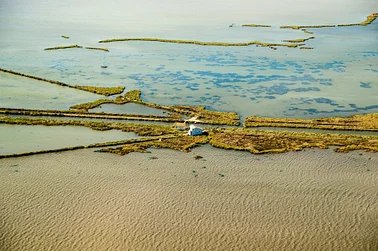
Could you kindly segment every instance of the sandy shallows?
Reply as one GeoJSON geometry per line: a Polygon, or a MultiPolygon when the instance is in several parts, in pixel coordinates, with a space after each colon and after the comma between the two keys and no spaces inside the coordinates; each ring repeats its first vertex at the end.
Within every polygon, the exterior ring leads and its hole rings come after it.
{"type": "Polygon", "coordinates": [[[137,153],[121,156],[84,150],[0,160],[0,251],[14,250],[378,250],[378,155],[356,152],[345,154],[322,150],[308,150],[304,152],[257,156],[244,152],[226,151],[203,146],[188,154],[169,150],[155,150],[146,154],[137,153]],[[198,154],[205,158],[197,160],[193,157],[198,154]]]}

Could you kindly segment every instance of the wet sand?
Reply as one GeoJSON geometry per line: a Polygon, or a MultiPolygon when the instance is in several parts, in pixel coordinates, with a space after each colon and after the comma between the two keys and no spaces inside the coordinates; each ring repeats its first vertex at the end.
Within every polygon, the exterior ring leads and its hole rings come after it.
{"type": "Polygon", "coordinates": [[[134,153],[124,156],[83,150],[0,160],[0,251],[18,250],[378,250],[378,155],[363,152],[335,153],[330,150],[308,150],[301,152],[258,156],[245,152],[227,151],[204,146],[194,149],[190,154],[161,149],[152,149],[150,153],[134,153]],[[194,155],[202,155],[202,159],[195,160],[194,155]]]}

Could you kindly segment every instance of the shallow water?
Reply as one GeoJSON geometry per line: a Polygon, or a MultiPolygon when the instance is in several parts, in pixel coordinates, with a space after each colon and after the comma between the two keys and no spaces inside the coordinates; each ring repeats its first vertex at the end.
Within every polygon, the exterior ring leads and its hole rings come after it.
{"type": "Polygon", "coordinates": [[[12,125],[0,124],[0,154],[11,154],[25,152],[29,152],[62,148],[66,147],[86,145],[90,144],[128,139],[138,138],[138,136],[134,133],[123,132],[119,130],[101,131],[96,131],[89,128],[69,126],[38,126],[12,125]]]}

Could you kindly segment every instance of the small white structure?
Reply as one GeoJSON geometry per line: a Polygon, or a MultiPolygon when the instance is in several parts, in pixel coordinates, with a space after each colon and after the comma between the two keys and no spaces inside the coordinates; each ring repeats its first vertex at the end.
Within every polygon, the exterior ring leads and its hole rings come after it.
{"type": "Polygon", "coordinates": [[[203,132],[201,128],[194,125],[190,125],[190,130],[189,128],[188,134],[189,136],[193,136],[202,135],[203,132]]]}

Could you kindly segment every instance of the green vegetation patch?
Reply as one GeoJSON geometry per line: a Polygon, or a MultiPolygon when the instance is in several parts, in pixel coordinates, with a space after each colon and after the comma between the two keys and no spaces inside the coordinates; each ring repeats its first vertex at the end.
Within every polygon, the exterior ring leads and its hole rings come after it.
{"type": "Polygon", "coordinates": [[[297,30],[301,29],[306,33],[310,33],[306,31],[305,28],[326,28],[340,26],[366,26],[370,24],[378,18],[378,13],[372,13],[366,17],[366,20],[360,23],[343,24],[335,25],[300,25],[280,26],[280,28],[289,28],[297,30]]]}
{"type": "Polygon", "coordinates": [[[209,141],[207,136],[187,136],[181,135],[183,136],[179,136],[170,138],[164,138],[157,140],[139,143],[126,144],[121,147],[101,149],[101,152],[105,152],[116,153],[122,155],[127,154],[131,152],[148,152],[145,150],[152,147],[157,148],[167,148],[187,152],[192,148],[198,145],[205,144],[209,141]]]}
{"type": "Polygon", "coordinates": [[[368,16],[367,16],[366,20],[360,23],[363,26],[369,25],[370,24],[378,18],[378,13],[372,13],[368,16]]]}
{"type": "Polygon", "coordinates": [[[337,130],[366,131],[378,131],[378,114],[368,114],[364,115],[356,115],[348,117],[333,117],[329,118],[307,119],[283,118],[266,118],[254,116],[248,117],[245,119],[244,124],[245,127],[275,127],[298,128],[318,129],[337,130]]]}
{"type": "Polygon", "coordinates": [[[378,152],[378,136],[364,136],[350,135],[332,134],[310,133],[291,132],[248,130],[246,129],[226,129],[224,130],[215,130],[209,134],[210,144],[215,147],[226,149],[231,149],[248,151],[255,154],[272,153],[281,153],[289,151],[299,151],[305,148],[310,148],[317,147],[322,149],[326,149],[330,146],[339,146],[334,150],[337,152],[348,152],[352,150],[362,150],[372,152],[378,152]]]}
{"type": "Polygon", "coordinates": [[[165,122],[182,122],[184,121],[180,115],[180,117],[172,116],[147,115],[141,114],[108,113],[102,112],[88,112],[85,110],[45,110],[23,109],[0,108],[0,114],[13,115],[41,116],[69,117],[82,118],[112,119],[125,120],[140,120],[144,121],[165,122]]]}
{"type": "MultiPolygon", "coordinates": [[[[115,141],[98,143],[86,145],[73,146],[55,149],[45,150],[36,151],[32,152],[27,152],[11,154],[7,154],[1,155],[0,153],[0,159],[2,158],[19,157],[40,154],[58,152],[69,151],[81,149],[96,148],[114,146],[118,145],[135,143],[140,142],[145,142],[160,139],[168,138],[174,136],[160,136],[158,137],[140,138],[136,139],[132,139],[115,141]]],[[[95,150],[97,151],[95,152],[99,151],[101,150],[95,150]]]]}
{"type": "Polygon", "coordinates": [[[303,46],[299,48],[302,50],[304,49],[307,50],[311,50],[314,48],[312,47],[303,46]]]}
{"type": "Polygon", "coordinates": [[[316,38],[312,36],[313,37],[305,38],[294,39],[288,40],[282,40],[283,42],[296,43],[302,43],[308,40],[316,38]]]}
{"type": "Polygon", "coordinates": [[[240,124],[239,117],[236,112],[231,112],[211,111],[207,110],[202,106],[190,106],[184,105],[168,106],[156,104],[145,102],[141,100],[141,92],[138,90],[132,90],[123,95],[117,96],[115,100],[100,99],[100,100],[72,106],[70,108],[74,109],[78,109],[85,110],[92,109],[100,105],[105,103],[124,104],[130,102],[140,104],[149,107],[159,109],[166,110],[172,113],[171,117],[177,120],[181,121],[181,115],[188,116],[194,118],[192,122],[197,123],[221,125],[236,125],[236,126],[240,124]]]}
{"type": "MultiPolygon", "coordinates": [[[[120,142],[120,141],[92,144],[91,147],[97,147],[124,144],[122,147],[101,149],[102,152],[110,152],[123,155],[124,154],[137,151],[144,152],[150,147],[161,148],[168,148],[187,152],[192,148],[198,145],[209,143],[213,146],[218,148],[248,151],[255,154],[274,153],[281,153],[289,151],[299,151],[305,148],[312,148],[317,147],[321,149],[326,149],[332,146],[336,146],[335,152],[348,152],[354,150],[362,150],[372,152],[378,152],[378,136],[367,136],[336,134],[309,133],[299,132],[271,131],[252,130],[239,128],[237,129],[212,129],[208,135],[196,136],[188,136],[169,126],[121,123],[122,122],[97,122],[73,120],[59,120],[28,118],[20,118],[0,117],[0,123],[28,125],[63,126],[67,125],[76,126],[85,126],[97,130],[107,130],[116,129],[128,132],[134,132],[141,136],[146,136],[153,137],[137,141],[120,142]]],[[[85,148],[89,146],[78,146],[61,149],[61,151],[85,148]]],[[[54,150],[42,152],[53,152],[54,150]]],[[[34,153],[25,153],[29,155],[34,153]]]]}
{"type": "Polygon", "coordinates": [[[88,86],[82,86],[76,85],[75,88],[78,89],[106,96],[108,96],[122,93],[123,92],[125,88],[124,86],[112,87],[106,87],[88,86]]]}
{"type": "Polygon", "coordinates": [[[266,25],[256,24],[243,24],[242,27],[266,27],[264,28],[272,27],[270,25],[266,25]]]}
{"type": "Polygon", "coordinates": [[[69,108],[74,109],[75,109],[87,111],[90,109],[93,109],[100,106],[100,105],[108,103],[115,103],[115,101],[114,100],[106,99],[100,99],[98,100],[81,104],[74,105],[69,108]]]}
{"type": "Polygon", "coordinates": [[[58,81],[52,80],[47,79],[39,77],[21,73],[13,71],[0,68],[0,71],[11,74],[36,80],[45,82],[65,87],[73,88],[76,89],[93,93],[107,96],[121,93],[124,91],[125,87],[121,86],[115,87],[105,87],[87,86],[83,86],[75,85],[75,86],[58,81]]]}
{"type": "Polygon", "coordinates": [[[325,28],[336,27],[336,25],[305,25],[299,26],[293,25],[290,25],[286,26],[280,26],[280,28],[285,29],[285,28],[289,28],[297,30],[305,28],[325,28]]]}
{"type": "Polygon", "coordinates": [[[55,50],[66,49],[77,48],[81,48],[83,47],[76,44],[72,45],[64,46],[59,46],[46,48],[43,50],[55,50]]]}
{"type": "Polygon", "coordinates": [[[303,28],[301,29],[304,33],[309,34],[313,34],[313,32],[311,32],[303,28]]]}
{"type": "Polygon", "coordinates": [[[116,129],[117,130],[121,130],[125,132],[133,132],[141,136],[156,136],[172,134],[179,134],[180,132],[174,128],[170,126],[150,124],[139,124],[119,122],[103,122],[79,120],[59,120],[55,119],[33,118],[15,118],[3,116],[0,116],[0,123],[8,124],[27,125],[33,125],[56,126],[82,126],[101,131],[116,129]]]}
{"type": "Polygon", "coordinates": [[[153,38],[119,38],[117,39],[112,39],[100,40],[99,43],[121,42],[124,41],[140,41],[159,42],[168,43],[189,44],[207,46],[246,46],[255,45],[264,47],[275,46],[282,46],[291,48],[295,48],[301,45],[299,44],[282,44],[268,43],[264,43],[257,41],[246,42],[240,43],[215,42],[206,42],[191,40],[173,40],[169,39],[153,38]]]}
{"type": "Polygon", "coordinates": [[[93,47],[85,47],[85,49],[94,50],[99,50],[107,52],[109,52],[109,49],[105,48],[93,47]]]}

